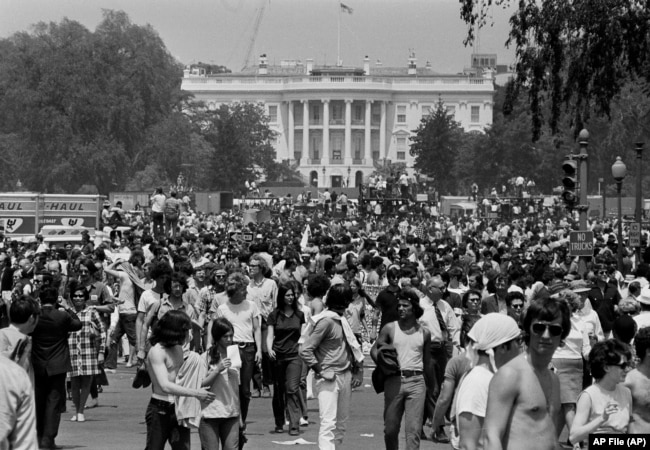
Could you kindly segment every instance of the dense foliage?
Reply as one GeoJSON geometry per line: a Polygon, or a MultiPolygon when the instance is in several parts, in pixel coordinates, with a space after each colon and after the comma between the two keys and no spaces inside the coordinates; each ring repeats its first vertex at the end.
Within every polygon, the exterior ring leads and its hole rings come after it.
{"type": "Polygon", "coordinates": [[[630,81],[647,82],[650,78],[650,8],[646,1],[632,0],[484,0],[480,3],[473,0],[461,0],[461,17],[468,25],[467,44],[475,38],[477,28],[488,23],[491,7],[511,7],[515,10],[510,19],[510,32],[507,44],[514,46],[516,54],[516,75],[513,86],[514,99],[518,93],[528,94],[534,141],[541,137],[543,122],[547,123],[553,133],[560,132],[563,110],[569,111],[569,123],[575,136],[584,127],[590,125],[593,116],[600,114],[611,117],[613,100],[630,81]]]}

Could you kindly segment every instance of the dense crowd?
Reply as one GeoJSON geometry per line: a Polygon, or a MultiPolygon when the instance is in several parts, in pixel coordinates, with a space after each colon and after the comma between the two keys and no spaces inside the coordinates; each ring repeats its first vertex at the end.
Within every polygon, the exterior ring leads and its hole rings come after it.
{"type": "Polygon", "coordinates": [[[6,239],[0,254],[0,354],[0,416],[13,418],[9,424],[0,423],[0,448],[53,448],[67,397],[73,400],[72,421],[85,422],[86,409],[97,405],[105,379],[120,364],[135,368],[134,389],[151,385],[152,395],[146,414],[147,449],[189,448],[190,427],[198,427],[202,448],[240,449],[246,441],[246,425],[251,397],[272,397],[275,432],[298,436],[308,423],[307,398],[319,399],[319,448],[341,448],[353,389],[362,383],[364,367],[374,360],[373,385],[385,398],[384,433],[386,449],[397,449],[403,418],[407,449],[419,448],[421,439],[448,442],[455,448],[555,448],[562,434],[568,447],[580,447],[590,433],[650,433],[650,410],[645,399],[650,382],[650,301],[650,252],[640,251],[640,259],[623,243],[623,260],[617,261],[617,241],[612,222],[598,220],[588,223],[595,236],[593,257],[581,261],[568,253],[568,233],[579,226],[569,218],[559,220],[538,215],[508,221],[471,216],[454,218],[401,211],[392,216],[332,217],[329,208],[299,209],[289,205],[266,222],[245,221],[245,209],[206,215],[193,211],[188,198],[159,190],[152,196],[150,211],[126,211],[107,202],[101,217],[105,233],[83,233],[79,243],[47,244],[40,235],[26,243],[6,239]]]}

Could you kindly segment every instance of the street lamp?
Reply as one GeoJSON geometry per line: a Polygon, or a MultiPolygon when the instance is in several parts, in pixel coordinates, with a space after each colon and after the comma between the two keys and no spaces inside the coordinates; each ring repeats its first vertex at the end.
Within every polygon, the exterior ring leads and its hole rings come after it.
{"type": "MultiPolygon", "coordinates": [[[[637,162],[637,169],[636,202],[635,221],[637,222],[639,231],[642,229],[643,213],[643,205],[642,182],[643,175],[642,166],[642,157],[644,142],[637,142],[635,147],[637,162]]],[[[636,261],[637,267],[641,260],[641,244],[639,241],[639,245],[636,250],[636,261]]]]}
{"type": "Polygon", "coordinates": [[[348,165],[347,172],[347,178],[346,187],[348,187],[349,189],[351,171],[351,167],[349,166],[348,165]]]}
{"type": "Polygon", "coordinates": [[[325,176],[326,170],[325,166],[322,167],[323,179],[323,186],[321,187],[325,187],[326,185],[326,180],[325,176]]]}
{"type": "Polygon", "coordinates": [[[622,188],[622,182],[626,175],[626,166],[623,162],[620,157],[616,157],[616,161],[611,168],[612,176],[616,182],[618,198],[618,234],[617,238],[618,242],[617,249],[618,269],[622,274],[623,268],[623,259],[622,224],[622,196],[621,192],[622,188]]]}

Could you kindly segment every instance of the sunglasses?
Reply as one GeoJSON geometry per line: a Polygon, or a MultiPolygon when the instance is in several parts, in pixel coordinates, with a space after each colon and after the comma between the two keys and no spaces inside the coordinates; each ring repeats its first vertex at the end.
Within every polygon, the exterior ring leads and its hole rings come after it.
{"type": "Polygon", "coordinates": [[[477,297],[470,297],[469,299],[468,297],[468,302],[473,302],[477,303],[481,301],[481,299],[477,297]]]}
{"type": "Polygon", "coordinates": [[[514,309],[523,309],[524,304],[513,304],[510,306],[514,309]]]}
{"type": "Polygon", "coordinates": [[[550,335],[554,337],[558,337],[562,334],[563,330],[562,326],[557,324],[533,323],[531,329],[536,335],[541,336],[548,330],[550,335]]]}
{"type": "Polygon", "coordinates": [[[605,271],[599,271],[598,274],[601,275],[607,275],[607,272],[605,271]]]}
{"type": "Polygon", "coordinates": [[[82,295],[72,295],[72,298],[84,298],[84,296],[82,295]]]}
{"type": "Polygon", "coordinates": [[[615,366],[619,367],[623,370],[625,370],[630,367],[630,363],[628,362],[622,362],[624,363],[612,364],[608,364],[611,366],[615,366]]]}

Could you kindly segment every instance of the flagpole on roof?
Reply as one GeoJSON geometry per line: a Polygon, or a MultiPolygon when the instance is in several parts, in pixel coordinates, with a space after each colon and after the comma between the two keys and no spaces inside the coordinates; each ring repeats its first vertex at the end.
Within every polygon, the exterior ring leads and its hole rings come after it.
{"type": "Polygon", "coordinates": [[[336,66],[341,66],[340,53],[341,31],[341,20],[342,6],[341,2],[339,2],[338,11],[338,23],[337,44],[337,57],[336,66]]]}

